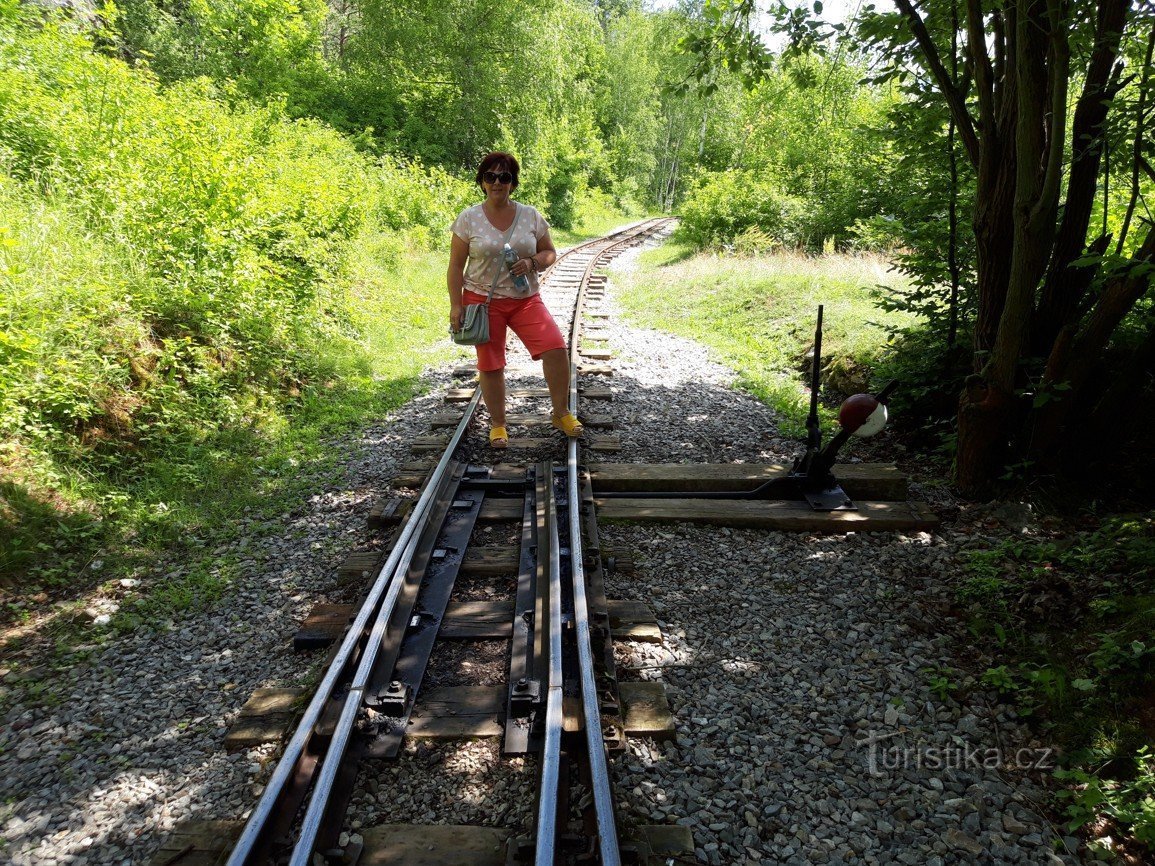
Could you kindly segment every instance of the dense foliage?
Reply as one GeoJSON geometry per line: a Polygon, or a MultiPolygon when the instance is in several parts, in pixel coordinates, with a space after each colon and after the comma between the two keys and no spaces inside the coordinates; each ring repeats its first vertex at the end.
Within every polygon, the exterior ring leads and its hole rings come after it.
{"type": "MultiPolygon", "coordinates": [[[[0,303],[0,433],[10,501],[2,514],[5,544],[28,544],[14,528],[31,487],[70,499],[68,492],[105,473],[131,476],[151,456],[179,454],[225,429],[244,427],[276,413],[306,387],[323,379],[364,322],[348,269],[351,251],[368,244],[389,252],[376,238],[403,232],[418,241],[443,232],[457,208],[472,195],[469,185],[436,169],[360,154],[345,138],[315,121],[290,119],[276,101],[260,106],[221,99],[215,85],[202,78],[162,88],[150,75],[93,52],[88,38],[61,24],[36,22],[12,3],[4,5],[0,22],[0,303]]],[[[0,574],[10,574],[30,558],[30,551],[1,550],[0,574]]]]}
{"type": "MultiPolygon", "coordinates": [[[[1111,0],[1072,4],[1021,2],[991,4],[896,0],[893,7],[867,5],[836,51],[853,50],[872,66],[872,84],[892,84],[902,96],[889,107],[897,169],[889,172],[876,214],[856,224],[858,237],[893,244],[912,284],[882,300],[886,312],[915,311],[922,321],[900,330],[890,362],[929,423],[955,451],[955,482],[965,494],[986,496],[1011,483],[1090,479],[1097,500],[1122,466],[1130,480],[1150,477],[1155,328],[1150,290],[1155,269],[1155,238],[1149,203],[1155,191],[1152,144],[1155,19],[1150,5],[1111,0]]],[[[1150,515],[1104,518],[1094,513],[1047,523],[997,546],[977,538],[970,569],[958,592],[990,665],[979,683],[968,677],[960,687],[990,686],[1011,695],[1066,752],[1058,777],[1066,786],[1067,827],[1155,848],[1155,762],[1151,756],[1148,690],[1155,672],[1150,646],[1152,549],[1150,515]]],[[[799,9],[753,0],[709,3],[705,26],[685,44],[696,55],[695,76],[707,90],[718,68],[738,69],[749,88],[774,76],[779,64],[749,25],[757,8],[766,9],[788,39],[787,58],[818,51],[831,28],[799,9]]],[[[1111,855],[1112,838],[1091,839],[1091,852],[1111,855]]],[[[1148,505],[1149,489],[1116,486],[1148,505]]],[[[947,700],[954,685],[944,677],[942,695],[947,700]]],[[[1087,505],[1075,497],[1065,507],[1087,505]]]]}
{"type": "MultiPolygon", "coordinates": [[[[912,294],[888,302],[926,315],[924,333],[907,342],[926,360],[922,378],[958,384],[961,392],[955,417],[955,483],[969,495],[989,495],[1001,480],[1065,475],[1107,434],[1121,443],[1143,440],[1149,428],[1155,334],[1149,310],[1155,241],[1147,203],[1155,190],[1149,125],[1155,93],[1152,69],[1155,25],[1149,5],[1113,0],[1070,5],[1012,2],[987,11],[979,4],[895,2],[894,10],[866,6],[831,56],[856,55],[873,67],[873,84],[894,84],[902,95],[889,114],[899,131],[890,141],[906,171],[875,173],[887,190],[871,202],[877,215],[857,223],[861,240],[892,238],[907,245],[901,261],[914,277],[912,294]]],[[[757,0],[728,0],[707,6],[704,25],[685,44],[696,56],[694,74],[708,92],[719,69],[739,70],[749,90],[775,79],[783,62],[767,51],[750,24],[757,0]]],[[[824,49],[822,36],[832,30],[800,10],[771,2],[767,10],[789,38],[788,64],[824,49]]]]}
{"type": "MultiPolygon", "coordinates": [[[[884,359],[863,303],[882,266],[860,258],[851,277],[817,281],[809,260],[743,280],[754,259],[697,259],[671,283],[637,288],[635,302],[667,325],[712,343],[743,371],[743,384],[790,414],[799,396],[790,363],[809,338],[806,310],[770,311],[768,292],[809,308],[816,290],[836,293],[847,304],[830,342],[864,363],[831,371],[857,390],[877,360],[904,382],[899,396],[945,447],[961,442],[960,479],[974,493],[999,480],[1033,479],[1100,454],[1149,468],[1155,338],[1151,293],[1155,28],[1149,5],[1110,0],[1073,4],[896,2],[896,12],[869,6],[842,39],[802,9],[767,3],[787,45],[770,53],[752,27],[757,0],[691,0],[658,12],[635,0],[545,0],[531,5],[439,0],[132,0],[60,10],[0,0],[0,587],[19,582],[28,595],[93,576],[97,552],[114,540],[141,543],[160,525],[172,542],[182,525],[167,516],[183,507],[193,523],[257,503],[278,471],[292,476],[298,454],[284,454],[285,429],[384,410],[410,394],[423,351],[444,330],[441,254],[451,216],[477,193],[470,176],[477,157],[496,146],[517,152],[524,166],[519,199],[539,205],[561,232],[593,213],[676,211],[690,246],[747,255],[772,250],[888,250],[908,276],[879,295],[892,342],[884,359]]],[[[1045,541],[977,553],[961,597],[990,611],[976,626],[1006,651],[987,682],[1093,725],[1114,713],[1127,690],[1151,684],[1150,520],[1111,522],[1068,543],[1045,541]],[[1047,632],[1022,609],[1036,587],[1069,595],[1077,635],[1048,658],[1047,632]]],[[[1125,720],[1110,757],[1130,764],[1124,773],[1074,768],[1073,823],[1103,811],[1152,840],[1155,768],[1125,720]]],[[[1078,745],[1104,751],[1089,734],[1078,745]]]]}
{"type": "Polygon", "coordinates": [[[175,484],[194,489],[240,453],[236,436],[265,436],[284,428],[316,394],[338,394],[356,380],[364,392],[389,392],[397,372],[420,362],[401,337],[433,341],[439,331],[438,300],[404,305],[416,285],[424,296],[437,280],[392,270],[416,251],[444,244],[453,214],[477,194],[470,175],[478,155],[498,145],[518,152],[524,168],[519,198],[540,205],[560,232],[585,216],[673,200],[680,192],[681,165],[702,144],[689,134],[708,100],[665,89],[683,73],[687,60],[667,50],[688,27],[684,13],[645,14],[637,2],[598,7],[578,0],[554,0],[529,11],[478,3],[336,4],[293,2],[171,4],[142,0],[54,14],[14,0],[0,0],[0,459],[2,465],[0,581],[39,585],[43,568],[68,575],[90,558],[95,543],[128,511],[161,523],[175,484]]]}
{"type": "Polygon", "coordinates": [[[820,252],[824,246],[870,248],[881,246],[878,234],[858,231],[858,224],[880,213],[897,211],[898,204],[888,188],[890,147],[882,130],[888,109],[896,100],[890,88],[860,86],[861,71],[843,59],[811,56],[781,59],[754,88],[745,92],[732,81],[713,98],[726,98],[731,109],[718,119],[711,152],[703,152],[693,186],[679,210],[683,239],[698,246],[733,246],[748,229],[756,229],[769,243],[820,252]]]}
{"type": "Polygon", "coordinates": [[[680,13],[644,14],[638,1],[607,6],[579,0],[552,0],[526,7],[478,2],[446,3],[429,0],[342,2],[331,6],[273,0],[259,4],[189,3],[177,7],[154,0],[123,0],[106,34],[110,47],[138,66],[148,64],[165,83],[203,75],[251,98],[282,94],[289,115],[318,117],[374,153],[396,153],[461,174],[472,168],[480,155],[497,146],[517,153],[527,171],[521,198],[546,210],[554,226],[570,227],[587,190],[597,190],[628,206],[646,205],[675,183],[679,162],[694,145],[684,136],[688,117],[703,100],[666,94],[664,85],[679,78],[686,61],[668,50],[688,26],[680,13]]]}

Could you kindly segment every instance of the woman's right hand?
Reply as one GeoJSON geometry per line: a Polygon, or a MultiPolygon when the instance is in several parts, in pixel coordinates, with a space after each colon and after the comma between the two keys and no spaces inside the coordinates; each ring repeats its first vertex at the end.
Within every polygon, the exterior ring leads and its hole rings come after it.
{"type": "Polygon", "coordinates": [[[463,305],[459,304],[451,304],[450,317],[450,325],[452,332],[460,331],[462,327],[463,313],[463,305]]]}

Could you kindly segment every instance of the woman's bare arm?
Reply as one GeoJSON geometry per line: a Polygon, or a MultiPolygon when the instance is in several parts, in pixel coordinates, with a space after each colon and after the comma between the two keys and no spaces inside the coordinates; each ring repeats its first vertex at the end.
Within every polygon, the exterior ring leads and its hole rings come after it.
{"type": "Polygon", "coordinates": [[[536,253],[532,258],[538,271],[543,271],[552,265],[557,260],[557,254],[548,229],[538,240],[536,253]]]}

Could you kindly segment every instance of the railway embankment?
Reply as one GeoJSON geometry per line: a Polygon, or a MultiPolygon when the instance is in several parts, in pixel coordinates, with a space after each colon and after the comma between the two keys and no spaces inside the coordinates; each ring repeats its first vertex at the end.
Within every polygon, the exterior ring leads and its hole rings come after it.
{"type": "MultiPolygon", "coordinates": [[[[952,582],[973,529],[958,510],[937,532],[798,533],[675,524],[655,527],[612,522],[602,528],[604,544],[632,552],[633,571],[608,574],[607,592],[648,602],[657,619],[663,642],[620,640],[616,648],[619,679],[664,682],[674,720],[671,738],[632,738],[611,767],[623,826],[666,824],[690,828],[698,862],[718,864],[792,862],[1076,862],[1047,818],[1042,780],[1050,757],[991,690],[951,687],[971,649],[966,634],[948,613],[952,582]]],[[[452,368],[427,372],[428,393],[376,424],[331,441],[338,470],[316,478],[316,491],[298,506],[255,527],[240,518],[238,538],[214,551],[228,585],[212,606],[83,646],[64,665],[46,647],[40,676],[7,683],[0,775],[5,781],[4,837],[13,863],[145,863],[177,824],[190,819],[233,821],[245,815],[269,778],[276,749],[268,744],[228,753],[221,746],[247,695],[259,688],[300,686],[315,678],[316,657],[285,651],[308,611],[318,601],[351,602],[358,591],[333,579],[345,552],[382,543],[364,522],[385,485],[412,459],[408,449],[443,413],[442,391],[454,382],[452,368]]],[[[600,328],[618,358],[610,387],[620,451],[589,455],[591,465],[607,461],[788,462],[798,447],[774,411],[733,387],[734,375],[691,341],[610,319],[600,328]]],[[[347,832],[357,834],[382,821],[486,825],[524,834],[531,816],[506,796],[526,786],[526,759],[501,759],[491,745],[409,744],[399,763],[355,794],[347,832]]],[[[159,562],[151,577],[159,583],[182,576],[182,562],[159,562]]]]}

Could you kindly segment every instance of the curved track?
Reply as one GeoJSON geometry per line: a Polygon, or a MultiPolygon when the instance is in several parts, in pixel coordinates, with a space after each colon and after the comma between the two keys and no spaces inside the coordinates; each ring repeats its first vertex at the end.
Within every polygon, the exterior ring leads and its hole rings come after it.
{"type": "MultiPolygon", "coordinates": [[[[458,460],[481,401],[476,387],[455,429],[336,650],[230,856],[229,866],[277,861],[306,866],[320,857],[329,862],[352,862],[358,853],[336,847],[355,769],[365,756],[387,757],[395,753],[413,709],[421,679],[463,552],[444,540],[454,511],[480,513],[487,483],[477,469],[458,460]],[[436,590],[426,588],[437,565],[453,566],[436,590]],[[408,663],[414,643],[426,644],[424,660],[408,663]],[[438,614],[429,595],[442,596],[438,614]]],[[[616,698],[598,692],[607,679],[605,646],[594,649],[582,521],[583,487],[578,440],[567,440],[564,469],[543,461],[533,474],[533,495],[525,493],[524,522],[535,526],[536,581],[522,581],[518,607],[522,631],[515,622],[506,749],[513,743],[539,750],[536,830],[532,861],[542,866],[563,861],[561,822],[574,811],[563,776],[565,766],[580,766],[593,794],[577,807],[585,814],[586,839],[576,843],[569,832],[565,847],[610,866],[621,863],[605,737],[614,738],[617,726],[603,724],[602,706],[616,712],[616,698]],[[579,699],[583,737],[566,737],[564,700],[579,699]]],[[[552,305],[570,309],[571,410],[579,413],[578,349],[586,323],[584,312],[594,270],[613,256],[664,227],[670,220],[657,218],[569,249],[543,276],[543,290],[550,291],[552,305]]],[[[468,539],[472,519],[452,531],[468,539]]],[[[594,598],[605,602],[599,583],[593,586],[594,598]]],[[[495,491],[502,483],[489,478],[495,491]]]]}

